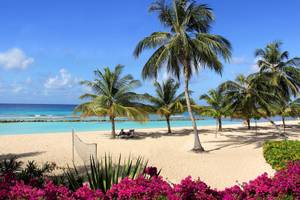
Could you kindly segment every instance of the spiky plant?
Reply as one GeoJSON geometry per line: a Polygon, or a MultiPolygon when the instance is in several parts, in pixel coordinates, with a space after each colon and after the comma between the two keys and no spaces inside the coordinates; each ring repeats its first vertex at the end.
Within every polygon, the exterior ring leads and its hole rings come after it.
{"type": "Polygon", "coordinates": [[[80,172],[75,166],[74,169],[69,168],[65,171],[65,175],[67,179],[67,183],[70,189],[74,191],[82,186],[83,182],[86,181],[88,182],[90,187],[94,190],[99,189],[104,192],[110,189],[112,185],[116,184],[120,181],[126,177],[133,179],[137,178],[139,175],[143,174],[147,166],[148,161],[144,161],[142,157],[135,159],[130,158],[122,160],[121,154],[115,163],[112,156],[104,154],[106,155],[99,160],[92,158],[91,157],[89,166],[85,166],[84,172],[80,172]]]}
{"type": "Polygon", "coordinates": [[[213,11],[205,4],[199,4],[192,0],[173,0],[171,5],[162,0],[156,0],[150,7],[150,12],[156,12],[160,21],[168,31],[162,32],[155,32],[141,40],[137,45],[133,54],[137,57],[146,49],[155,49],[155,51],[148,60],[144,66],[142,72],[143,78],[155,78],[161,68],[166,68],[168,72],[179,79],[183,73],[184,81],[184,88],[187,107],[192,122],[194,133],[194,151],[205,151],[201,144],[194,115],[192,110],[189,92],[189,82],[194,73],[197,73],[202,67],[211,69],[218,73],[222,72],[223,65],[218,57],[228,60],[231,55],[231,46],[228,40],[219,35],[208,33],[214,18],[213,11]]]}

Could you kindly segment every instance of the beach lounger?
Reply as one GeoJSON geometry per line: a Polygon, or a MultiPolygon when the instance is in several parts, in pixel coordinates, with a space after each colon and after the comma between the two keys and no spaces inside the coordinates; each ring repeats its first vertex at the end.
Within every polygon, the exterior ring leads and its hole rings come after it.
{"type": "Polygon", "coordinates": [[[135,130],[134,129],[130,129],[129,132],[124,132],[120,135],[119,133],[118,137],[121,138],[125,138],[123,139],[129,138],[133,138],[135,135],[135,130]]]}

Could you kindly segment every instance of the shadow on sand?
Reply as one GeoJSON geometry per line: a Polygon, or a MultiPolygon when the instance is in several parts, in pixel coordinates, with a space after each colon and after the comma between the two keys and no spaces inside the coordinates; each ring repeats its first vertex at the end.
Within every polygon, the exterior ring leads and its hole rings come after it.
{"type": "MultiPolygon", "coordinates": [[[[258,127],[253,126],[249,131],[247,127],[229,128],[223,128],[222,132],[217,132],[213,129],[199,129],[200,139],[202,135],[215,135],[214,139],[203,142],[203,144],[208,143],[213,143],[218,147],[211,149],[206,149],[207,153],[223,149],[228,147],[235,148],[248,145],[255,145],[255,148],[260,148],[266,140],[271,140],[284,139],[278,132],[274,127],[270,126],[266,127],[267,126],[256,126],[258,127]],[[235,134],[233,133],[238,132],[242,134],[235,134]]],[[[177,137],[193,134],[192,129],[183,129],[181,130],[173,130],[171,134],[162,131],[158,132],[147,132],[149,133],[141,132],[136,132],[134,137],[126,140],[141,140],[147,138],[151,138],[170,137],[179,136],[177,137]]],[[[288,139],[288,137],[299,136],[300,130],[300,126],[296,125],[287,125],[285,131],[285,135],[288,139]]],[[[283,127],[279,128],[283,131],[283,127]]]]}
{"type": "Polygon", "coordinates": [[[0,160],[15,158],[18,159],[28,157],[35,156],[45,153],[45,151],[41,151],[39,152],[29,152],[17,154],[0,154],[0,160]]]}

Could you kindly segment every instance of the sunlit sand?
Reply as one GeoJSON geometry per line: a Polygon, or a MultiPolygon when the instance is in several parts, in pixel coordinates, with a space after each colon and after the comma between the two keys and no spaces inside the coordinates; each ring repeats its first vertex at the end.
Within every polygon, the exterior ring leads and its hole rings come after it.
{"type": "MultiPolygon", "coordinates": [[[[225,125],[222,134],[215,135],[215,126],[200,127],[200,137],[204,147],[208,152],[197,154],[190,151],[193,144],[193,136],[189,127],[173,128],[174,135],[166,135],[166,129],[152,129],[136,130],[138,136],[133,139],[117,139],[113,140],[109,138],[109,132],[87,132],[78,134],[83,141],[98,144],[98,156],[102,156],[105,153],[110,153],[114,156],[121,154],[126,157],[130,155],[134,157],[141,156],[148,160],[150,165],[155,166],[162,169],[162,175],[169,181],[173,183],[177,183],[183,178],[190,175],[195,179],[198,177],[214,188],[222,188],[233,185],[238,181],[240,183],[253,179],[264,172],[271,174],[275,172],[272,169],[265,161],[263,157],[262,145],[265,140],[281,139],[279,136],[273,135],[278,131],[268,123],[260,123],[257,133],[254,126],[250,131],[241,125],[225,125]]],[[[0,136],[0,157],[17,156],[21,161],[36,160],[39,164],[47,161],[57,163],[58,166],[64,167],[68,164],[72,164],[72,148],[71,133],[66,133],[0,136]]],[[[289,139],[300,139],[300,128],[297,121],[289,121],[287,131],[289,139]]],[[[76,156],[77,165],[80,163],[80,158],[76,156]]]]}

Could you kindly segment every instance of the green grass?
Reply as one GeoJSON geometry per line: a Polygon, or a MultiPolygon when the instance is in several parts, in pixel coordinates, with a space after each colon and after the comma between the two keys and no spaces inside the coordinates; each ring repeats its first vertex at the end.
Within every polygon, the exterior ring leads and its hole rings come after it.
{"type": "Polygon", "coordinates": [[[269,141],[265,143],[264,142],[263,151],[264,157],[267,162],[271,165],[273,169],[278,170],[285,168],[289,162],[293,161],[300,160],[300,141],[285,140],[283,141],[269,141]]]}

